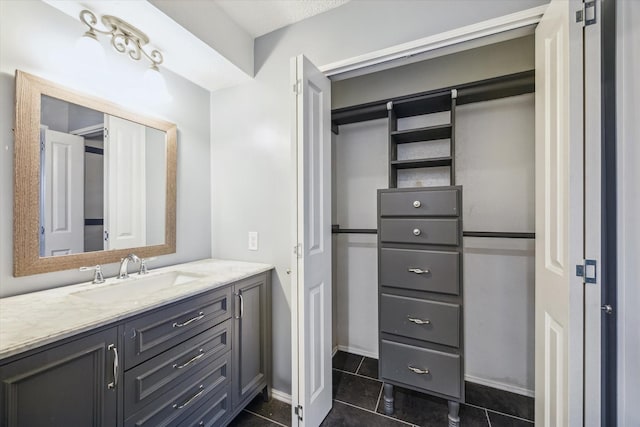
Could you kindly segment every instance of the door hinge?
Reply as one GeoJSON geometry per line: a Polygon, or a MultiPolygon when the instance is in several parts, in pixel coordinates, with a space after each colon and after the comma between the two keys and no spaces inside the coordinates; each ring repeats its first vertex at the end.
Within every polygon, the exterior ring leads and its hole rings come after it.
{"type": "Polygon", "coordinates": [[[590,0],[586,1],[582,4],[582,9],[576,11],[576,22],[581,23],[585,26],[591,25],[597,23],[596,14],[596,0],[590,0]]]}
{"type": "Polygon", "coordinates": [[[104,230],[104,241],[109,241],[109,232],[108,230],[104,230]]]}
{"type": "Polygon", "coordinates": [[[302,405],[299,405],[294,408],[294,412],[298,417],[299,421],[303,421],[303,409],[302,405]]]}
{"type": "Polygon", "coordinates": [[[106,139],[109,137],[109,129],[105,127],[103,130],[103,138],[106,139]]]}
{"type": "Polygon", "coordinates": [[[583,278],[583,283],[595,284],[597,280],[597,260],[587,259],[581,264],[576,265],[576,276],[583,278]]]}
{"type": "Polygon", "coordinates": [[[293,92],[298,95],[301,94],[302,90],[302,82],[299,78],[293,85],[293,92]]]}
{"type": "Polygon", "coordinates": [[[299,243],[293,248],[293,253],[297,255],[297,258],[302,258],[302,245],[303,244],[299,243]]]}

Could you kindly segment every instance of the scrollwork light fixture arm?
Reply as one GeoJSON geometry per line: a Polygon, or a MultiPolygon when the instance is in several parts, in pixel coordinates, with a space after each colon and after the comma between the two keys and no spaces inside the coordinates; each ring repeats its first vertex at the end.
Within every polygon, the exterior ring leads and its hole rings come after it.
{"type": "Polygon", "coordinates": [[[111,37],[111,45],[117,52],[125,54],[134,60],[140,60],[143,56],[151,62],[151,68],[157,71],[159,66],[163,61],[163,57],[161,52],[156,49],[152,49],[149,54],[143,47],[149,43],[149,39],[147,35],[136,27],[117,17],[109,15],[105,15],[101,17],[102,23],[106,29],[97,28],[98,20],[95,14],[89,10],[81,10],[79,17],[82,22],[90,28],[83,35],[97,40],[97,33],[107,35],[111,37]]]}

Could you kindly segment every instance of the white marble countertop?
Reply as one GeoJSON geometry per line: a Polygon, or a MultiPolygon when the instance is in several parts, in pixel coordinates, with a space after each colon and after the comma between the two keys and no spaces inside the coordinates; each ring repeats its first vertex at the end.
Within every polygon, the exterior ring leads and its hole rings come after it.
{"type": "Polygon", "coordinates": [[[0,298],[0,360],[86,331],[118,321],[157,307],[195,295],[272,269],[272,265],[246,262],[209,259],[154,269],[144,276],[133,274],[127,279],[108,278],[104,284],[83,283],[4,298],[0,298]],[[149,279],[173,271],[191,274],[193,279],[185,283],[159,287],[149,286],[149,279]],[[109,301],[83,296],[83,292],[98,288],[105,289],[111,285],[116,292],[107,291],[109,301]],[[136,288],[136,281],[144,279],[145,283],[139,282],[136,288]],[[122,299],[113,297],[122,293],[122,299]]]}

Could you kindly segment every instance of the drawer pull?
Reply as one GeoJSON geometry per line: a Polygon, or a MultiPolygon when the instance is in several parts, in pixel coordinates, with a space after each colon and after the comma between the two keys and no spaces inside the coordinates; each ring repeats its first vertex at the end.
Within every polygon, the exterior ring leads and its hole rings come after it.
{"type": "Polygon", "coordinates": [[[199,312],[197,316],[182,323],[180,323],[174,322],[173,325],[174,328],[180,328],[188,325],[193,322],[200,320],[205,316],[203,312],[199,312]]]}
{"type": "Polygon", "coordinates": [[[413,233],[416,237],[417,236],[421,235],[421,230],[417,228],[413,229],[413,233]]]}
{"type": "Polygon", "coordinates": [[[407,316],[407,317],[409,321],[419,325],[427,325],[431,324],[431,321],[428,319],[424,319],[414,318],[410,316],[407,316]]]}
{"type": "Polygon", "coordinates": [[[430,274],[430,270],[428,269],[414,268],[409,268],[408,271],[416,274],[430,274]]]}
{"type": "Polygon", "coordinates": [[[414,367],[409,365],[408,368],[411,371],[416,374],[428,374],[430,373],[429,369],[422,369],[414,367]]]}
{"type": "Polygon", "coordinates": [[[413,207],[416,208],[422,207],[421,206],[421,202],[417,200],[413,202],[413,207]]]}
{"type": "Polygon", "coordinates": [[[187,406],[205,392],[203,385],[198,386],[200,391],[199,391],[190,398],[181,404],[180,405],[176,403],[173,406],[174,409],[182,409],[187,406]]]}
{"type": "Polygon", "coordinates": [[[205,355],[205,352],[201,349],[200,349],[198,354],[186,362],[182,364],[178,365],[179,364],[174,364],[173,367],[175,369],[182,369],[190,365],[195,362],[201,358],[205,355]]]}

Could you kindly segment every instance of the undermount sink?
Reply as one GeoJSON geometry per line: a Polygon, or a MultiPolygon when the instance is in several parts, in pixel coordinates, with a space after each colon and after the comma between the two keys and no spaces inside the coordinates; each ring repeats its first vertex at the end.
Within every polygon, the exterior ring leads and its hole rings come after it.
{"type": "Polygon", "coordinates": [[[172,271],[164,273],[142,276],[132,275],[126,279],[118,280],[118,282],[109,284],[91,289],[75,292],[70,295],[95,302],[106,304],[124,300],[129,301],[143,297],[154,291],[157,291],[175,286],[187,284],[199,280],[207,276],[198,274],[176,271],[172,271]]]}

